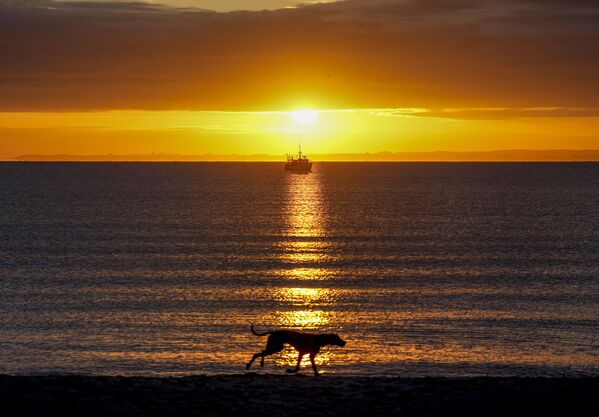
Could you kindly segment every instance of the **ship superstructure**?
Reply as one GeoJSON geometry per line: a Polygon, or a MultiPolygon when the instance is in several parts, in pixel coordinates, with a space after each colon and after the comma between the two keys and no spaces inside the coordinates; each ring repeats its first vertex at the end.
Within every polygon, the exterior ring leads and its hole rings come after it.
{"type": "Polygon", "coordinates": [[[302,154],[301,145],[299,147],[298,157],[291,156],[287,155],[287,162],[285,165],[285,170],[289,171],[304,172],[311,172],[312,163],[307,156],[302,154]]]}

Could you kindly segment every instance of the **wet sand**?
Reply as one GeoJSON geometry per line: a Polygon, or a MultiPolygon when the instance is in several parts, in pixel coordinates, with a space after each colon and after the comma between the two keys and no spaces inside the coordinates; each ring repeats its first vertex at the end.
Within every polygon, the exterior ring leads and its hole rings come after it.
{"type": "Polygon", "coordinates": [[[318,378],[306,375],[247,375],[199,376],[168,378],[74,376],[0,376],[0,415],[7,417],[18,416],[111,416],[259,416],[263,417],[290,416],[488,416],[599,416],[599,378],[471,378],[457,379],[435,378],[382,378],[323,376],[318,378]]]}

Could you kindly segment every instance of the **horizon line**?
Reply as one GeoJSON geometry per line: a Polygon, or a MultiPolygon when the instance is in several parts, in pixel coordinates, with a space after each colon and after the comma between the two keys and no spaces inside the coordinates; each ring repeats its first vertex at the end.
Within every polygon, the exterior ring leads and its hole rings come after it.
{"type": "MultiPolygon", "coordinates": [[[[312,154],[312,161],[317,162],[599,162],[599,149],[586,149],[582,150],[562,149],[533,150],[527,149],[508,149],[506,150],[478,151],[420,151],[398,152],[382,151],[374,153],[332,153],[312,154]]],[[[154,153],[146,154],[108,154],[89,154],[85,155],[69,154],[26,154],[13,157],[0,157],[0,161],[9,162],[279,162],[283,161],[283,155],[273,154],[213,154],[209,153],[201,154],[154,153]]]]}

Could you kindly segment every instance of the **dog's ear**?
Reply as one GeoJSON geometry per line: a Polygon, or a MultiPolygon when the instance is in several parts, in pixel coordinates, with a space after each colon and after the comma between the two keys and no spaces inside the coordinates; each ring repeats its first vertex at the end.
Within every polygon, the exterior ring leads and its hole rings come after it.
{"type": "Polygon", "coordinates": [[[339,335],[334,335],[336,339],[336,341],[335,345],[342,347],[346,345],[346,341],[345,341],[338,336],[339,335]]]}
{"type": "Polygon", "coordinates": [[[323,334],[318,336],[318,341],[319,345],[324,346],[333,344],[333,334],[323,334]]]}
{"type": "Polygon", "coordinates": [[[323,345],[328,345],[343,346],[347,343],[341,339],[338,335],[334,334],[326,334],[324,335],[323,336],[323,345]]]}

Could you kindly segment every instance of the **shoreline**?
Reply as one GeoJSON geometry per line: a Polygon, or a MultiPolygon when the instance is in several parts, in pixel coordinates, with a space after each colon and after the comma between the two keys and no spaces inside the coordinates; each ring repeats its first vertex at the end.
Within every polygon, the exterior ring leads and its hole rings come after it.
{"type": "Polygon", "coordinates": [[[413,378],[391,377],[358,377],[327,375],[316,377],[309,375],[263,375],[249,373],[238,375],[163,377],[99,376],[70,375],[20,376],[0,375],[0,389],[3,399],[0,403],[0,414],[7,417],[24,415],[39,416],[183,416],[337,416],[349,415],[380,416],[520,416],[597,415],[599,410],[595,397],[599,389],[599,376],[574,378],[560,377],[475,377],[453,378],[433,377],[413,378]]]}

